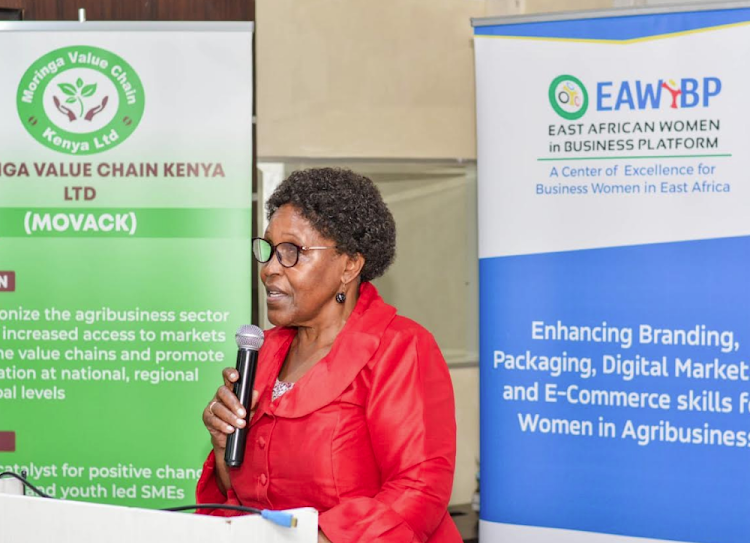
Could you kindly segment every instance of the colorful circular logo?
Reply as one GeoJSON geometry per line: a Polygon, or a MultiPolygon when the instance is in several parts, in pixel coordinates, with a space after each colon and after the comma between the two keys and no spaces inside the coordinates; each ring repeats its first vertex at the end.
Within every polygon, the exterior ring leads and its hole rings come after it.
{"type": "Polygon", "coordinates": [[[585,113],[588,107],[588,94],[586,89],[582,82],[576,77],[569,75],[562,75],[555,78],[550,85],[549,90],[549,100],[554,110],[562,117],[568,120],[575,120],[581,118],[585,113]]]}
{"type": "Polygon", "coordinates": [[[106,151],[122,143],[135,131],[143,115],[145,96],[141,81],[134,69],[118,55],[100,48],[88,46],[75,46],[57,49],[41,57],[30,66],[22,77],[17,94],[17,107],[20,119],[27,131],[40,143],[53,150],[72,155],[88,155],[106,151]]]}

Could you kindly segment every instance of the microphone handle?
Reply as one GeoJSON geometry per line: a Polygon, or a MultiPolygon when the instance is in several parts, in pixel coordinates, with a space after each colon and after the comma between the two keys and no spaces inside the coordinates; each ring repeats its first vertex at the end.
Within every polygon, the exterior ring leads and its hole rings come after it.
{"type": "Polygon", "coordinates": [[[230,434],[227,438],[227,442],[225,452],[225,463],[230,467],[239,467],[243,462],[249,422],[250,406],[257,365],[258,351],[247,349],[238,349],[236,368],[239,374],[239,378],[234,387],[234,393],[240,401],[245,409],[246,413],[246,425],[242,428],[237,428],[234,433],[230,434]]]}

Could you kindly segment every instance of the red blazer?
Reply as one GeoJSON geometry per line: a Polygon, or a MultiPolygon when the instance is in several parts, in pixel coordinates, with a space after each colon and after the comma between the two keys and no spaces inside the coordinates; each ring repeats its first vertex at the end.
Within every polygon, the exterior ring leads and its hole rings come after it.
{"type": "MultiPolygon", "coordinates": [[[[213,452],[209,455],[197,487],[197,503],[230,503],[270,509],[285,509],[309,506],[318,509],[320,529],[335,543],[380,541],[391,542],[461,542],[461,538],[447,511],[454,476],[456,437],[454,398],[448,368],[434,339],[422,326],[396,314],[396,309],[384,303],[371,283],[362,283],[358,303],[327,356],[321,360],[276,401],[271,400],[272,389],[296,331],[288,327],[268,330],[259,358],[255,387],[261,395],[249,431],[243,466],[229,469],[232,486],[225,498],[215,483],[213,452]]],[[[230,512],[202,510],[208,514],[226,515],[230,512]]]]}

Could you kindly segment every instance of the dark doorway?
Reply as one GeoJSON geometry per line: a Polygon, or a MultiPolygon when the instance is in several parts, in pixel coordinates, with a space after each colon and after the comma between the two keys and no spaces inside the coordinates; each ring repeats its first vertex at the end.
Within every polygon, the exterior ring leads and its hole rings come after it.
{"type": "Polygon", "coordinates": [[[78,20],[79,7],[85,9],[87,19],[93,21],[145,21],[149,20],[166,21],[253,21],[255,17],[255,0],[0,0],[0,20],[53,21],[73,21],[78,20]]]}

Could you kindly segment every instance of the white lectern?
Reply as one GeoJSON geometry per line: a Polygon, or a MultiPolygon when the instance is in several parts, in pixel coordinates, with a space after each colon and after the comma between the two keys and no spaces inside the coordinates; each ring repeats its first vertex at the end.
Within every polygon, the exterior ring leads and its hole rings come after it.
{"type": "Polygon", "coordinates": [[[254,543],[317,543],[317,510],[310,508],[291,510],[298,519],[297,528],[287,528],[276,525],[256,515],[236,517],[216,517],[186,513],[170,512],[32,497],[0,494],[0,543],[48,542],[53,543],[144,543],[170,541],[182,543],[254,543]]]}

